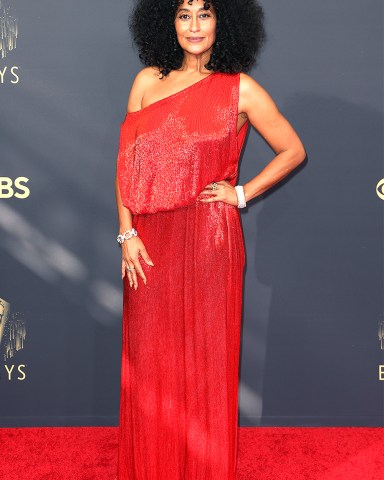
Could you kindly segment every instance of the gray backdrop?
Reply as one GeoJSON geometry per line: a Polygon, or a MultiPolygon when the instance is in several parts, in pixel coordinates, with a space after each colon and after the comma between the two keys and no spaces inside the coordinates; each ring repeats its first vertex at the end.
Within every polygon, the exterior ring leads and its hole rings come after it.
{"type": "MultiPolygon", "coordinates": [[[[308,162],[263,196],[250,202],[242,217],[247,253],[245,281],[240,384],[240,425],[337,426],[383,426],[384,372],[381,379],[378,371],[384,360],[378,334],[379,323],[383,321],[383,200],[376,186],[383,176],[382,97],[383,78],[381,0],[308,2],[276,0],[264,3],[269,39],[252,76],[267,90],[301,137],[308,153],[308,162]]],[[[9,35],[0,52],[0,182],[0,321],[1,354],[0,363],[0,426],[89,425],[118,425],[122,291],[114,185],[119,130],[133,78],[142,66],[133,47],[127,25],[130,1],[70,0],[65,2],[0,0],[0,15],[9,35]]],[[[248,135],[240,168],[240,185],[257,175],[275,154],[253,128],[248,135]]]]}

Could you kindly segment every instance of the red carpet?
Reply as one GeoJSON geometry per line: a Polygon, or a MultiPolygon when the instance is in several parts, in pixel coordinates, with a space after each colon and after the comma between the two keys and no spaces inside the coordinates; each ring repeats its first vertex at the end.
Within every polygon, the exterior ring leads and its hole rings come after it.
{"type": "MultiPolygon", "coordinates": [[[[239,480],[376,480],[384,478],[384,428],[364,428],[360,427],[332,428],[308,427],[304,428],[278,427],[261,427],[249,428],[241,427],[239,435],[239,480]]],[[[117,444],[117,427],[48,427],[43,428],[0,428],[0,480],[113,480],[116,466],[117,444]]]]}

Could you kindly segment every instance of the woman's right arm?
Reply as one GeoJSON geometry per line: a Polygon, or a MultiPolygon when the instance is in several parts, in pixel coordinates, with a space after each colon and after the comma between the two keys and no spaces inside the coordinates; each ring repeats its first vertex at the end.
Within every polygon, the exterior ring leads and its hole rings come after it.
{"type": "MultiPolygon", "coordinates": [[[[139,260],[139,254],[148,265],[154,266],[140,237],[140,231],[137,236],[133,236],[129,240],[125,240],[121,246],[122,250],[122,280],[127,273],[130,285],[134,285],[135,290],[138,287],[137,272],[146,284],[146,278],[139,260]],[[135,267],[135,269],[127,271],[128,267],[135,267]]],[[[150,77],[153,77],[153,68],[149,67],[145,67],[137,74],[132,85],[128,100],[127,108],[127,112],[141,110],[141,101],[144,92],[148,84],[150,77]]],[[[133,226],[133,216],[127,207],[125,207],[122,203],[118,180],[118,172],[116,163],[115,190],[119,221],[119,234],[123,234],[124,231],[131,230],[133,226]]]]}

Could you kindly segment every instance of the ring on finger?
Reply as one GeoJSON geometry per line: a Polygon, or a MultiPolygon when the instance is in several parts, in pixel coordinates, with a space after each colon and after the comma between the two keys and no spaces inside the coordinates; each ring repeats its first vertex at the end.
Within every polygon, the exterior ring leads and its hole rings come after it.
{"type": "Polygon", "coordinates": [[[213,182],[212,185],[212,190],[217,190],[218,188],[218,184],[215,182],[213,182]]]}

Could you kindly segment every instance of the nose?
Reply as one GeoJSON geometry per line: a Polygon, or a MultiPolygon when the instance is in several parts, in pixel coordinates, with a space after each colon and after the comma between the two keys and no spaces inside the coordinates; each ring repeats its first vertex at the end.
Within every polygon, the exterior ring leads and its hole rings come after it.
{"type": "Polygon", "coordinates": [[[194,15],[191,20],[190,26],[190,30],[191,32],[195,32],[199,30],[199,25],[197,15],[196,16],[194,15]]]}

